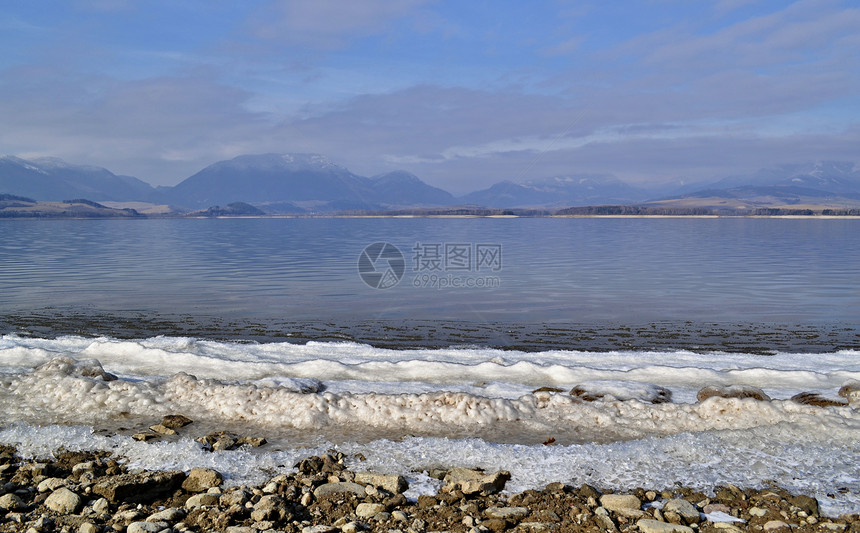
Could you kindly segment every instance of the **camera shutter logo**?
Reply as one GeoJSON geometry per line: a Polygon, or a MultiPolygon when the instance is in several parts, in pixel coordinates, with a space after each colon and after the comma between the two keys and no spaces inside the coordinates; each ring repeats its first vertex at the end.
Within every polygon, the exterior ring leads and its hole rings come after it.
{"type": "Polygon", "coordinates": [[[396,246],[385,242],[379,242],[368,245],[361,253],[358,262],[358,270],[363,281],[371,287],[378,289],[386,289],[395,286],[403,278],[405,267],[404,256],[396,246]]]}

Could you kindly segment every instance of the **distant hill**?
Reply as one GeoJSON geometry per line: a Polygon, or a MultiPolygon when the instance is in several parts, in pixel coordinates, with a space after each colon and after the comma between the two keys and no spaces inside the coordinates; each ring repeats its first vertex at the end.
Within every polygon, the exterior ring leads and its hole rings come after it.
{"type": "Polygon", "coordinates": [[[96,201],[133,201],[146,199],[154,192],[153,188],[145,182],[133,177],[116,175],[101,167],[73,165],[56,158],[40,158],[28,160],[12,156],[1,156],[0,161],[0,192],[24,196],[43,201],[59,201],[70,198],[86,198],[96,201]]]}
{"type": "Polygon", "coordinates": [[[425,183],[413,174],[405,171],[394,171],[371,178],[372,186],[375,191],[380,202],[390,207],[427,206],[450,206],[458,203],[456,198],[448,192],[425,183]]]}
{"type": "Polygon", "coordinates": [[[240,156],[230,160],[214,163],[163,193],[170,203],[195,208],[240,201],[260,206],[267,211],[294,212],[294,208],[306,211],[327,211],[373,209],[419,205],[451,205],[456,201],[452,195],[442,190],[428,185],[412,174],[400,171],[369,178],[359,176],[317,154],[262,154],[240,156]]]}
{"type": "Polygon", "coordinates": [[[214,206],[202,211],[188,213],[189,216],[204,216],[208,217],[231,216],[258,216],[265,215],[265,212],[249,204],[242,202],[235,202],[224,206],[214,206]]]}
{"type": "Polygon", "coordinates": [[[562,176],[539,180],[534,180],[519,184],[508,181],[497,183],[486,189],[468,194],[460,198],[462,203],[497,208],[530,207],[555,207],[589,205],[613,203],[625,203],[643,200],[647,197],[647,193],[610,176],[588,175],[562,176]]]}
{"type": "Polygon", "coordinates": [[[852,163],[842,162],[819,162],[800,165],[784,165],[758,171],[750,175],[729,177],[713,183],[706,188],[650,201],[645,203],[652,206],[747,210],[768,208],[791,209],[810,209],[816,211],[827,209],[860,209],[860,167],[852,163]]]}
{"type": "Polygon", "coordinates": [[[132,209],[113,209],[92,201],[84,199],[67,200],[59,202],[38,202],[32,199],[18,197],[4,194],[0,196],[0,218],[124,218],[141,216],[138,212],[132,209]]]}

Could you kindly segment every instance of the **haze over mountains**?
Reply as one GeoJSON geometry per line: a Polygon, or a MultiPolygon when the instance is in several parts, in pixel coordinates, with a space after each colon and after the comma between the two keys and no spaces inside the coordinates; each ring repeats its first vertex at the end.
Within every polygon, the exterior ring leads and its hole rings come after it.
{"type": "Polygon", "coordinates": [[[611,175],[568,175],[517,183],[506,181],[458,198],[441,189],[428,185],[409,172],[397,171],[372,177],[360,176],[318,154],[264,154],[242,156],[212,164],[172,187],[154,187],[134,177],[116,175],[104,168],[69,164],[54,158],[24,159],[12,156],[0,157],[0,192],[46,201],[58,201],[82,198],[99,202],[144,202],[169,205],[178,210],[201,210],[243,201],[269,214],[399,209],[470,205],[492,208],[558,208],[574,206],[640,204],[644,205],[734,208],[781,205],[794,206],[817,205],[860,208],[860,166],[849,162],[825,162],[780,166],[756,171],[750,175],[727,177],[709,184],[696,184],[667,189],[635,187],[611,175]]]}

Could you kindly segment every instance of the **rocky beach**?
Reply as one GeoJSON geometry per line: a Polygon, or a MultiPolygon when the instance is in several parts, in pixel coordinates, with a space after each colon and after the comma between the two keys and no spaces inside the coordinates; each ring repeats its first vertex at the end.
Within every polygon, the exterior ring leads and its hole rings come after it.
{"type": "MultiPolygon", "coordinates": [[[[337,452],[308,457],[259,485],[229,485],[218,471],[203,466],[184,471],[129,470],[121,457],[105,452],[56,451],[48,458],[21,457],[13,446],[0,447],[0,532],[138,533],[203,532],[254,533],[258,532],[355,533],[360,531],[394,533],[464,532],[471,533],[525,532],[690,533],[791,532],[860,533],[860,515],[822,516],[817,499],[773,486],[754,489],[727,484],[705,492],[682,487],[645,487],[623,492],[584,484],[574,487],[560,480],[540,489],[511,494],[504,489],[510,473],[458,468],[428,472],[442,483],[438,492],[407,499],[408,476],[361,471],[362,456],[349,457],[337,452]]],[[[205,447],[212,439],[200,438],[205,447]]],[[[212,453],[231,453],[227,448],[212,453]]]]}

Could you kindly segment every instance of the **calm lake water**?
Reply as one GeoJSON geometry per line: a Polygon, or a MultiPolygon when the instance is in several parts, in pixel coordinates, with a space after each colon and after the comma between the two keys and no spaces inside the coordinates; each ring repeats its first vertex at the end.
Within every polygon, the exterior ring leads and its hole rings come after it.
{"type": "Polygon", "coordinates": [[[49,308],[304,320],[403,319],[527,323],[567,322],[724,321],[759,323],[856,323],[860,317],[860,220],[723,219],[384,219],[7,220],[0,222],[0,312],[13,313],[49,308]],[[363,263],[364,279],[359,273],[359,258],[366,246],[379,242],[392,244],[381,258],[363,263]],[[384,289],[372,287],[391,266],[384,289]],[[397,265],[398,250],[404,259],[397,265]]]}

